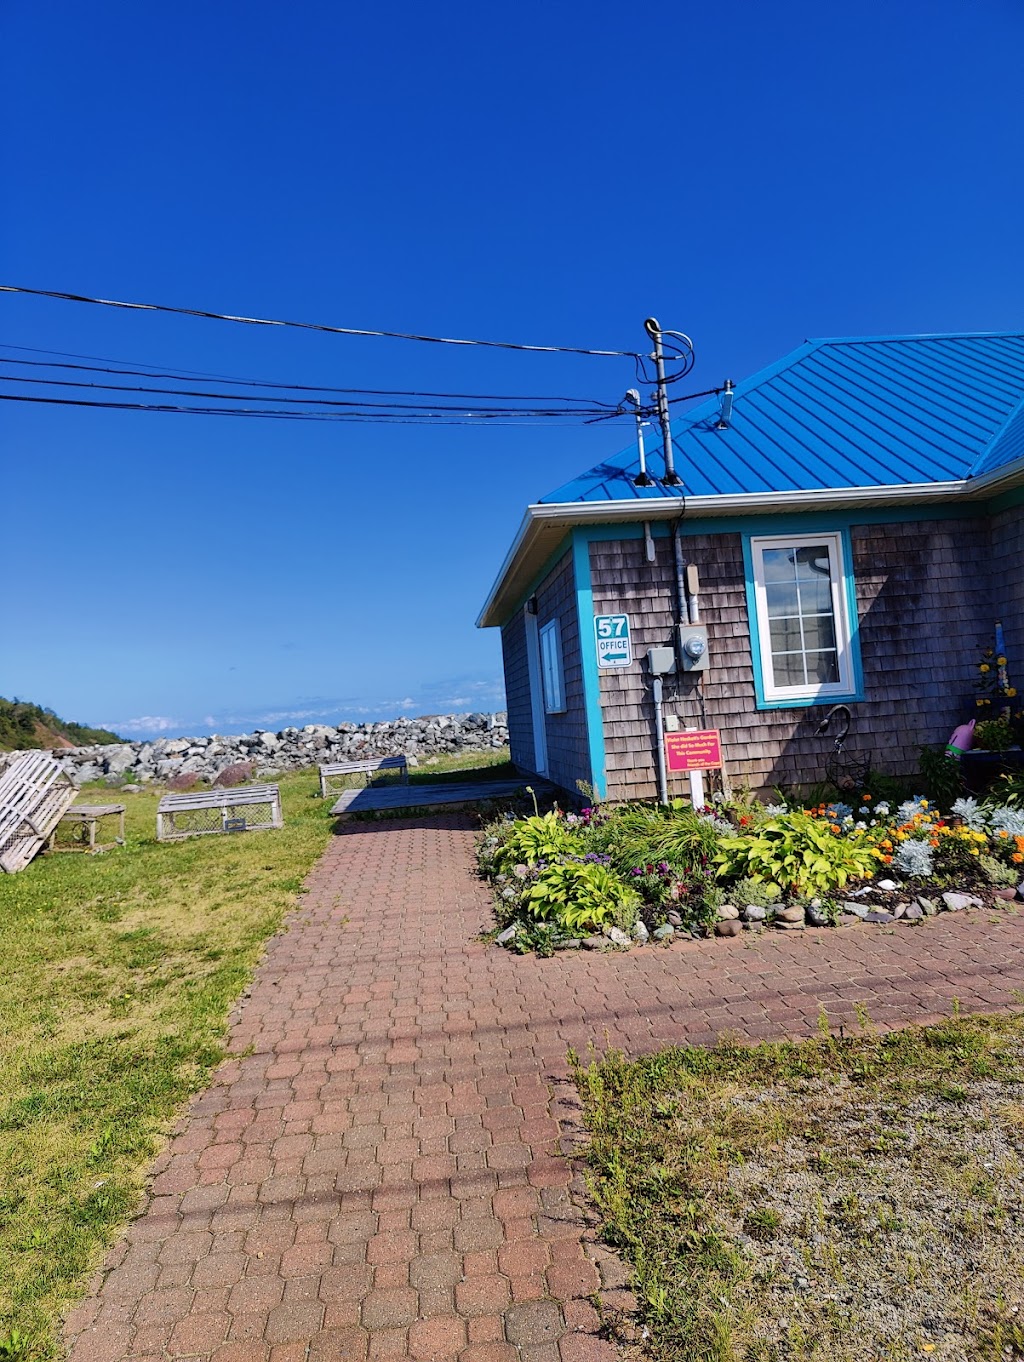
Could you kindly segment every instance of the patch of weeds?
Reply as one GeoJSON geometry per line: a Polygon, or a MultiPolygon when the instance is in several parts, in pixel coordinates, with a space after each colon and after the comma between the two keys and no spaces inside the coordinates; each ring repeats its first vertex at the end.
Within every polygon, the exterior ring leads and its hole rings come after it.
{"type": "Polygon", "coordinates": [[[817,1037],[802,1043],[670,1049],[631,1063],[615,1052],[585,1064],[571,1057],[589,1134],[589,1183],[606,1239],[631,1263],[649,1354],[660,1362],[865,1362],[883,1356],[901,1360],[929,1354],[930,1339],[946,1339],[952,1357],[1008,1360],[1019,1356],[1024,1308],[1024,1228],[1016,1211],[1024,1199],[1024,1017],[955,1017],[937,1026],[853,1037],[831,1035],[823,1017],[817,1037]],[[898,1300],[899,1310],[878,1310],[878,1300],[898,1300]]]}

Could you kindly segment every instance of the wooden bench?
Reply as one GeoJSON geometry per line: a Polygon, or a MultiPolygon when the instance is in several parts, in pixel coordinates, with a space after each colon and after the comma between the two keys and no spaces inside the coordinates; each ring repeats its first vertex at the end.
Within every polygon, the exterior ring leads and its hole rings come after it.
{"type": "Polygon", "coordinates": [[[157,811],[157,841],[179,840],[191,836],[279,828],[284,826],[279,789],[275,783],[166,795],[160,800],[157,811]]]}
{"type": "Polygon", "coordinates": [[[101,852],[115,846],[125,844],[125,805],[121,803],[98,805],[74,805],[64,813],[49,837],[48,850],[57,852],[70,851],[101,852]],[[97,843],[97,831],[102,820],[117,816],[119,827],[118,834],[110,841],[97,843]],[[71,840],[58,845],[57,838],[66,827],[71,840]]]}
{"type": "Polygon", "coordinates": [[[14,754],[0,774],[0,869],[7,873],[14,873],[24,868],[45,844],[64,813],[76,796],[76,787],[54,758],[46,752],[33,750],[14,754]]]}
{"type": "Polygon", "coordinates": [[[342,793],[347,787],[344,782],[346,778],[352,775],[366,775],[366,785],[370,785],[370,777],[379,772],[397,772],[399,784],[408,784],[408,764],[404,754],[389,756],[351,761],[326,763],[319,766],[321,796],[326,799],[329,795],[342,793]]]}

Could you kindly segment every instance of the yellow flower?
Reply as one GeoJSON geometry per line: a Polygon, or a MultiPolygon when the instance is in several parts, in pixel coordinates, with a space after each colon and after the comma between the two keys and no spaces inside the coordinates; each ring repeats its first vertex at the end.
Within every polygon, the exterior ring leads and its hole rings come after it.
{"type": "Polygon", "coordinates": [[[1012,698],[1017,695],[1017,691],[1015,687],[1006,687],[1004,691],[1004,695],[1008,698],[1012,698]]]}
{"type": "Polygon", "coordinates": [[[1005,666],[1007,663],[1007,658],[1004,656],[998,656],[996,661],[999,666],[1005,666]]]}
{"type": "Polygon", "coordinates": [[[990,671],[990,665],[987,663],[979,664],[979,672],[986,673],[990,671]]]}

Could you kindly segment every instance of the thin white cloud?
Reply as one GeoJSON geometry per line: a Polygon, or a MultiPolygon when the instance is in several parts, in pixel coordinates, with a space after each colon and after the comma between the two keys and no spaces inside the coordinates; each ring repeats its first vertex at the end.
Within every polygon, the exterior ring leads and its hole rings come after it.
{"type": "Polygon", "coordinates": [[[140,716],[140,717],[102,724],[100,726],[119,733],[136,733],[167,732],[173,730],[181,730],[182,724],[178,719],[168,716],[140,716]]]}

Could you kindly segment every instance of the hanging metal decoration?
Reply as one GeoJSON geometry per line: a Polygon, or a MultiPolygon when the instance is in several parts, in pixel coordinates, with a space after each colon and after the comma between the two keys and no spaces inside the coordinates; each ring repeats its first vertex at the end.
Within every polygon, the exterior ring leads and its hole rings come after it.
{"type": "Polygon", "coordinates": [[[870,766],[868,759],[855,756],[847,751],[844,745],[852,722],[851,710],[845,705],[836,705],[830,709],[815,730],[815,736],[825,736],[834,718],[838,726],[833,743],[833,748],[825,762],[825,777],[840,793],[847,794],[862,790],[868,778],[870,766]]]}

